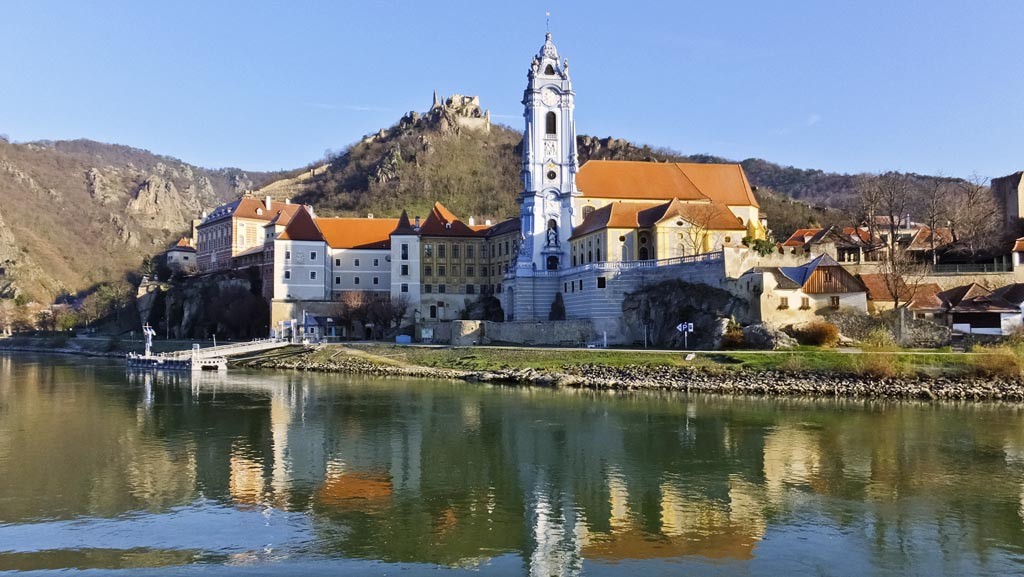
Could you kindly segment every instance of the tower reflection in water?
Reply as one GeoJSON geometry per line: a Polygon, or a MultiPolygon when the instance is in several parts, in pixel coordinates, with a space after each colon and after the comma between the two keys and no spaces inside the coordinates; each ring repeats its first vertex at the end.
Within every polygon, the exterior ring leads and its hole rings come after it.
{"type": "MultiPolygon", "coordinates": [[[[589,563],[701,558],[736,564],[757,560],[769,537],[800,527],[842,530],[852,538],[849,548],[880,564],[913,566],[900,547],[920,540],[942,542],[956,554],[981,560],[998,547],[1019,552],[1022,545],[1024,427],[1014,409],[978,405],[939,411],[911,405],[886,406],[865,402],[775,401],[510,389],[438,382],[351,379],[295,374],[161,375],[149,373],[128,374],[126,386],[110,386],[113,372],[36,364],[0,384],[3,406],[18,406],[0,422],[0,465],[18,462],[30,465],[4,469],[13,506],[0,510],[0,523],[44,518],[114,517],[138,510],[162,515],[202,501],[265,518],[282,513],[300,515],[310,527],[302,541],[226,552],[229,562],[249,562],[271,556],[314,555],[463,567],[519,558],[526,572],[538,575],[577,574],[589,563]],[[57,462],[45,478],[33,465],[42,455],[57,462]],[[73,390],[56,383],[76,381],[73,390]]],[[[0,357],[0,375],[13,370],[0,357]]]]}

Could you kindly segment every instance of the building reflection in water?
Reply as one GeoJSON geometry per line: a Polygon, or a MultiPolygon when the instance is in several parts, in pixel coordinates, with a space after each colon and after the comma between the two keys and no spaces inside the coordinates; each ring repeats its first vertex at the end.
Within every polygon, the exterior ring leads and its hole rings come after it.
{"type": "MultiPolygon", "coordinates": [[[[56,400],[49,393],[62,378],[61,368],[34,364],[18,368],[36,387],[0,384],[0,407],[17,401],[20,410],[0,418],[0,463],[23,457],[31,448],[67,461],[57,481],[34,474],[31,467],[11,478],[9,493],[22,498],[22,509],[0,513],[3,522],[53,513],[54,500],[32,500],[32,487],[48,484],[64,515],[113,515],[140,509],[155,511],[204,499],[245,509],[297,511],[310,517],[320,555],[469,567],[508,554],[519,555],[531,575],[574,575],[587,563],[696,557],[740,562],[754,559],[772,528],[784,526],[808,508],[807,495],[817,498],[815,512],[837,525],[851,524],[850,502],[863,509],[863,521],[887,538],[863,545],[881,560],[895,555],[887,537],[902,526],[931,527],[949,517],[956,518],[956,542],[981,557],[992,540],[1023,546],[1024,496],[1024,426],[1013,418],[990,419],[987,428],[964,423],[959,415],[908,408],[884,411],[856,410],[837,418],[833,405],[649,396],[632,397],[539,390],[518,390],[408,381],[358,382],[297,374],[180,377],[147,373],[129,375],[120,403],[102,403],[109,389],[84,387],[56,400]],[[991,504],[984,517],[1004,522],[987,524],[966,509],[992,493],[1008,495],[1005,511],[991,504]],[[85,468],[62,443],[68,435],[90,438],[85,468]],[[957,443],[942,443],[941,432],[957,421],[957,443]],[[915,505],[885,506],[902,497],[918,498],[915,505]],[[998,463],[984,456],[996,452],[998,463]]],[[[271,550],[236,556],[239,564],[279,553],[271,550]]],[[[11,362],[0,355],[0,374],[11,374],[11,362]]]]}

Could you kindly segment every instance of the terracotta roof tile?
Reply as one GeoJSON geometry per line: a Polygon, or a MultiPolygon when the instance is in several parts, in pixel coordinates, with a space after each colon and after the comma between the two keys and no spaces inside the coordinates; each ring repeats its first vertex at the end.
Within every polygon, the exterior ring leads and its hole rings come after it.
{"type": "Polygon", "coordinates": [[[333,248],[390,248],[390,236],[399,224],[400,219],[375,218],[316,218],[316,224],[328,245],[333,248]]]}
{"type": "Polygon", "coordinates": [[[626,161],[594,160],[586,163],[577,174],[577,186],[584,197],[642,200],[669,200],[675,198],[686,201],[709,200],[730,206],[759,206],[741,166],[733,164],[662,163],[626,161]]]}
{"type": "Polygon", "coordinates": [[[1024,252],[1024,237],[1023,237],[1016,240],[1014,246],[1012,250],[1014,252],[1024,252]]]}
{"type": "Polygon", "coordinates": [[[323,236],[316,223],[315,220],[308,210],[303,209],[297,212],[291,220],[286,228],[278,237],[280,240],[303,241],[324,241],[323,236]]]}
{"type": "Polygon", "coordinates": [[[439,202],[436,201],[430,213],[422,223],[419,231],[421,235],[428,236],[446,236],[467,237],[478,236],[478,231],[474,230],[464,223],[456,216],[439,202]]]}

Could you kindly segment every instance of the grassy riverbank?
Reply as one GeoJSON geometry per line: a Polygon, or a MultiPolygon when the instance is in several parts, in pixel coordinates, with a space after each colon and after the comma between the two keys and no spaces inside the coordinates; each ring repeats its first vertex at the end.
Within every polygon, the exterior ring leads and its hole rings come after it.
{"type": "Polygon", "coordinates": [[[988,377],[992,376],[1019,377],[1024,366],[1024,345],[1018,344],[979,348],[969,353],[954,353],[946,351],[887,350],[848,351],[807,347],[789,351],[738,351],[697,353],[694,359],[688,362],[680,352],[652,351],[537,349],[502,347],[423,347],[382,344],[357,344],[349,347],[388,362],[432,368],[486,371],[533,369],[551,371],[594,365],[609,367],[641,366],[646,367],[690,367],[713,372],[773,371],[791,373],[849,374],[882,377],[938,376],[955,377],[988,377]]]}

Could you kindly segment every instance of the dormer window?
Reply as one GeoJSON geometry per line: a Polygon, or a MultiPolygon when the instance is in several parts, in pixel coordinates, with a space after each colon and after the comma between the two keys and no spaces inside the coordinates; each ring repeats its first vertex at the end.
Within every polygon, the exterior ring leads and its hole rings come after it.
{"type": "Polygon", "coordinates": [[[261,208],[259,208],[256,210],[256,214],[260,216],[264,215],[263,214],[263,209],[261,208]]]}

